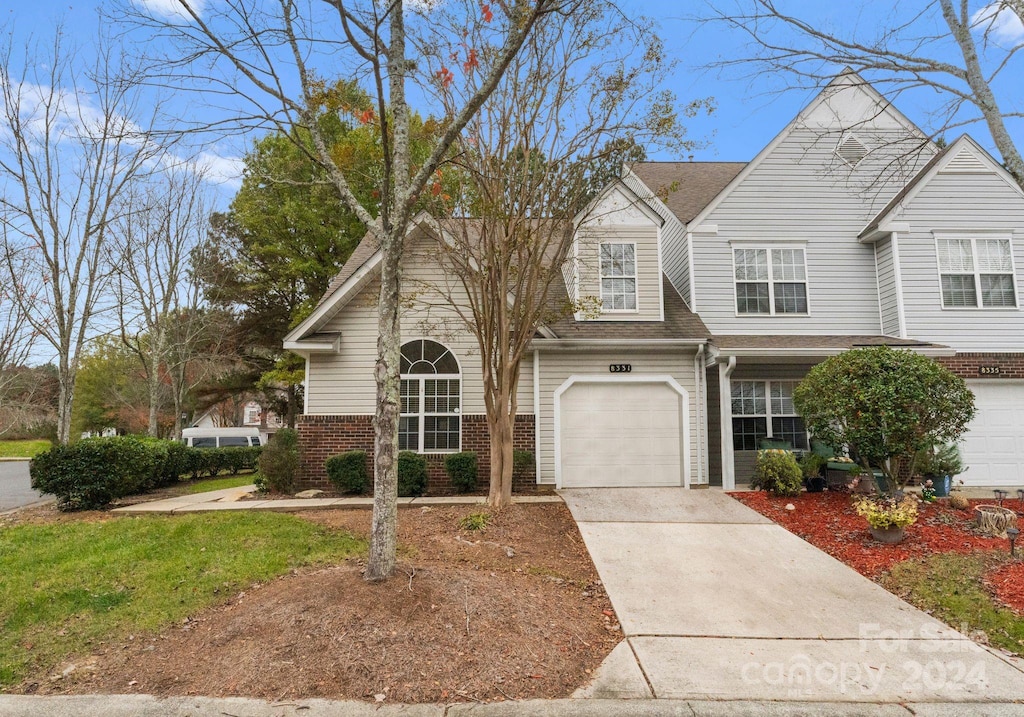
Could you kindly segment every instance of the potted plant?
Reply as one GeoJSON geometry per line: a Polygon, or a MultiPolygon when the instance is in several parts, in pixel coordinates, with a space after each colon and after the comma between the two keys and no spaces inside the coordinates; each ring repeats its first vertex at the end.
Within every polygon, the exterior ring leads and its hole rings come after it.
{"type": "Polygon", "coordinates": [[[964,471],[959,450],[955,444],[934,446],[919,453],[916,459],[917,472],[924,476],[923,485],[930,481],[934,497],[948,497],[952,487],[952,478],[964,471]]]}
{"type": "Polygon", "coordinates": [[[800,466],[803,476],[805,486],[808,492],[822,492],[825,487],[825,479],[823,475],[824,470],[829,458],[814,452],[808,452],[803,455],[799,461],[800,466]]]}
{"type": "Polygon", "coordinates": [[[859,499],[856,504],[856,512],[867,520],[871,535],[880,542],[892,544],[901,542],[904,538],[906,526],[913,524],[916,520],[918,514],[917,501],[915,497],[909,495],[898,498],[893,496],[867,497],[859,499]]]}

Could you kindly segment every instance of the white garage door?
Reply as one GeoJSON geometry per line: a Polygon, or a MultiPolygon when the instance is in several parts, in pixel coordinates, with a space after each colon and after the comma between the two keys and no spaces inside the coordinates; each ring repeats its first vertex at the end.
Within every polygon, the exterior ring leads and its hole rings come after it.
{"type": "Polygon", "coordinates": [[[572,384],[560,397],[560,437],[561,487],[678,486],[683,484],[683,435],[681,414],[682,396],[667,383],[582,383],[572,384]]]}
{"type": "Polygon", "coordinates": [[[976,382],[967,382],[975,395],[977,412],[964,439],[962,454],[964,465],[970,468],[960,477],[966,485],[983,486],[1003,486],[1024,487],[1024,384],[992,381],[976,382]]]}

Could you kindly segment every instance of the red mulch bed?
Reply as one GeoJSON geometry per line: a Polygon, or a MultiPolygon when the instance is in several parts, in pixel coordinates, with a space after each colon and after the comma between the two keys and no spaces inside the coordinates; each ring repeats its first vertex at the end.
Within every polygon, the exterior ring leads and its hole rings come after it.
{"type": "MultiPolygon", "coordinates": [[[[979,535],[972,530],[973,505],[994,502],[990,500],[971,500],[971,509],[961,511],[950,508],[947,501],[920,504],[918,522],[906,529],[906,538],[899,545],[888,545],[877,542],[870,535],[866,521],[855,513],[851,495],[836,492],[806,493],[790,498],[771,496],[763,492],[735,492],[730,495],[868,577],[875,578],[900,562],[939,553],[965,554],[980,550],[1007,550],[1007,540],[979,535]],[[796,509],[788,512],[784,506],[792,502],[796,509]]],[[[1018,570],[1016,589],[1024,588],[1024,570],[1018,570]]],[[[1017,508],[1012,500],[1007,507],[1017,508]]]]}
{"type": "Polygon", "coordinates": [[[985,581],[999,601],[1019,614],[1024,615],[1024,562],[1014,561],[1005,564],[987,575],[985,581]]]}

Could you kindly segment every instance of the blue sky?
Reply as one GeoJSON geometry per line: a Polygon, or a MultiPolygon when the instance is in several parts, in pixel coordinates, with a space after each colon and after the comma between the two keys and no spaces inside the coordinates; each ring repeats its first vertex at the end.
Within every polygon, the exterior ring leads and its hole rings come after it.
{"type": "MultiPolygon", "coordinates": [[[[694,153],[693,160],[749,160],[778,133],[815,93],[809,88],[781,91],[793,80],[774,74],[757,72],[754,66],[720,72],[701,68],[711,60],[742,56],[750,51],[742,46],[742,38],[719,27],[700,26],[687,17],[707,13],[703,0],[622,0],[628,9],[649,14],[660,22],[668,51],[681,60],[679,70],[674,76],[671,87],[682,101],[713,95],[719,106],[713,116],[688,121],[691,137],[708,139],[708,146],[694,153]]],[[[49,0],[7,0],[6,20],[16,36],[50,33],[56,20],[63,17],[67,29],[85,43],[93,37],[98,23],[95,3],[72,3],[49,0]]],[[[850,3],[779,0],[779,4],[826,26],[857,30],[871,36],[881,27],[898,21],[911,3],[871,0],[850,3]]],[[[921,91],[901,96],[896,105],[914,121],[928,128],[929,114],[938,101],[933,93],[921,91]]],[[[244,142],[222,142],[207,148],[209,158],[228,176],[236,165],[231,161],[244,151],[244,142]]],[[[1021,71],[1009,74],[1016,84],[1002,87],[1000,98],[1024,112],[1024,84],[1021,71]]],[[[983,125],[965,128],[991,151],[991,141],[983,125]]],[[[1024,145],[1024,121],[1010,127],[1018,138],[1018,146],[1024,145]]],[[[132,0],[164,8],[172,0],[132,0]]],[[[730,7],[736,0],[715,0],[716,7],[730,7]]],[[[233,183],[229,181],[220,190],[229,197],[233,183]]],[[[1019,28],[1008,27],[1010,42],[1019,28]]],[[[983,8],[988,0],[978,0],[977,7],[983,8]]],[[[1024,40],[1024,30],[1020,30],[1017,40],[1024,40]]],[[[218,0],[194,0],[209,4],[218,0]]],[[[654,156],[658,159],[678,159],[674,157],[654,156]]],[[[951,139],[964,130],[955,130],[951,139]]]]}

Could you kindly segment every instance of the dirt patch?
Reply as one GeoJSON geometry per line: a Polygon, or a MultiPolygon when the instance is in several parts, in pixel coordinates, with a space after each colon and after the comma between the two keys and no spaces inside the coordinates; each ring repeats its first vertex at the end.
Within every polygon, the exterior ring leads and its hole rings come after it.
{"type": "Polygon", "coordinates": [[[1014,561],[1006,563],[988,574],[984,581],[998,600],[1018,614],[1024,616],[1024,562],[1014,561]]]}
{"type": "MultiPolygon", "coordinates": [[[[382,584],[365,583],[360,560],[324,569],[300,571],[246,591],[225,605],[206,611],[158,635],[139,635],[72,660],[78,667],[64,679],[53,681],[46,675],[22,686],[23,691],[45,693],[147,693],[166,695],[250,696],[273,700],[299,697],[354,698],[390,702],[438,702],[565,697],[582,684],[621,638],[616,620],[571,516],[562,504],[517,505],[494,517],[484,531],[463,531],[457,527],[464,516],[481,511],[481,506],[402,510],[399,517],[401,560],[398,576],[382,584]]],[[[361,535],[369,533],[370,511],[325,511],[307,514],[308,520],[361,535]]]]}
{"type": "Polygon", "coordinates": [[[897,563],[913,558],[924,557],[937,553],[967,554],[979,550],[1006,550],[1006,541],[977,534],[972,527],[973,506],[987,501],[972,501],[969,509],[961,511],[950,508],[947,501],[920,504],[918,521],[907,528],[904,541],[895,545],[882,544],[871,537],[865,519],[855,513],[851,496],[841,493],[806,493],[789,498],[771,496],[763,492],[737,492],[730,495],[868,577],[875,578],[897,563]],[[793,504],[794,510],[785,510],[786,504],[793,504]]]}

